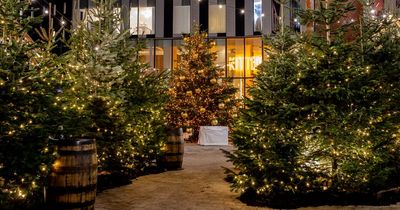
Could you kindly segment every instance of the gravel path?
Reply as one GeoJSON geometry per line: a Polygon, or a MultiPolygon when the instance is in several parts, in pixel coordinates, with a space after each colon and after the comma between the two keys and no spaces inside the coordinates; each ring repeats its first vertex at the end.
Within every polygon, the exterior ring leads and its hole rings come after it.
{"type": "MultiPolygon", "coordinates": [[[[228,167],[232,167],[231,163],[227,163],[226,159],[220,149],[232,150],[233,146],[199,146],[195,144],[186,144],[184,157],[183,170],[175,171],[170,171],[163,173],[138,177],[132,184],[113,189],[107,190],[99,194],[96,200],[96,210],[131,210],[135,209],[146,210],[228,210],[234,209],[247,210],[259,209],[266,210],[269,208],[252,207],[240,202],[237,198],[238,194],[230,191],[228,183],[224,181],[224,171],[221,166],[228,167]]],[[[368,206],[348,206],[344,207],[330,206],[324,206],[316,208],[301,208],[301,210],[310,210],[314,209],[323,210],[351,210],[355,209],[366,210],[400,210],[400,203],[396,205],[382,207],[368,206]]]]}

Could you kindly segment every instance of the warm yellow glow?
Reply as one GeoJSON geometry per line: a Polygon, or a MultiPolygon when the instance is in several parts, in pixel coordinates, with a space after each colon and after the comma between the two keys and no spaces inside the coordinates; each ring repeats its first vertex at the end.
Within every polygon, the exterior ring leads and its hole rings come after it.
{"type": "Polygon", "coordinates": [[[262,62],[262,56],[258,56],[246,57],[246,58],[242,55],[238,55],[240,56],[233,57],[229,57],[228,60],[228,69],[231,71],[239,71],[239,73],[233,73],[236,75],[243,75],[244,68],[247,71],[255,71],[257,66],[261,64],[262,62]]]}
{"type": "Polygon", "coordinates": [[[61,166],[61,161],[60,160],[56,160],[53,164],[52,167],[53,165],[54,170],[58,170],[61,166]]]}

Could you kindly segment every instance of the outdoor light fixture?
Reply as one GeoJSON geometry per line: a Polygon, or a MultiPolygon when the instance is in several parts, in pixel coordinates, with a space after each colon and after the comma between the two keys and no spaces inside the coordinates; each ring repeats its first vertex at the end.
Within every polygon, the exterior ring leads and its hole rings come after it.
{"type": "Polygon", "coordinates": [[[245,12],[245,10],[243,8],[240,12],[242,13],[240,14],[244,14],[245,12]]]}

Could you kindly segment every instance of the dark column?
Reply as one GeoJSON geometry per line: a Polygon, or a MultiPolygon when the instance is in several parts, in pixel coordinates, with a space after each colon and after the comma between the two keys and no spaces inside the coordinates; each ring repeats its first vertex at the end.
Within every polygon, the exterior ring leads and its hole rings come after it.
{"type": "Polygon", "coordinates": [[[209,4],[208,0],[202,0],[199,5],[200,9],[200,30],[208,32],[208,20],[209,16],[208,5],[209,4]]]}
{"type": "Polygon", "coordinates": [[[236,36],[244,36],[245,32],[244,27],[245,18],[245,14],[242,13],[242,9],[244,12],[245,6],[245,0],[236,0],[235,3],[236,10],[235,11],[236,19],[235,23],[236,21],[236,36]]]}
{"type": "Polygon", "coordinates": [[[173,35],[173,0],[165,0],[164,5],[164,37],[172,37],[173,35]]]}

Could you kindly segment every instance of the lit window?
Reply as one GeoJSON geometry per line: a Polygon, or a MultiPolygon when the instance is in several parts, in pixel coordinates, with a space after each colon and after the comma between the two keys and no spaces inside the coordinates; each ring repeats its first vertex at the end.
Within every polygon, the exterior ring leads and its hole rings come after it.
{"type": "Polygon", "coordinates": [[[235,98],[239,99],[242,98],[243,98],[244,90],[244,79],[238,79],[236,78],[232,80],[233,84],[234,87],[237,88],[237,92],[235,94],[235,98]]]}
{"type": "Polygon", "coordinates": [[[170,69],[171,67],[171,63],[172,59],[171,54],[172,41],[170,40],[156,40],[155,55],[156,55],[155,60],[155,68],[156,68],[160,70],[166,69],[170,69]]]}
{"type": "Polygon", "coordinates": [[[177,65],[179,61],[180,63],[181,57],[180,52],[179,48],[180,48],[183,42],[182,40],[173,40],[173,69],[177,69],[178,65],[177,65]]]}
{"type": "Polygon", "coordinates": [[[209,33],[226,33],[226,5],[225,0],[218,0],[216,4],[214,4],[210,3],[209,8],[209,29],[208,27],[209,33]]]}
{"type": "Polygon", "coordinates": [[[146,43],[146,48],[142,49],[139,53],[139,58],[140,62],[147,64],[149,64],[149,67],[154,67],[154,45],[153,40],[148,40],[146,43]]]}
{"type": "Polygon", "coordinates": [[[211,52],[215,52],[217,57],[216,58],[215,65],[217,65],[219,67],[224,69],[225,71],[226,52],[225,47],[225,39],[215,39],[215,45],[211,48],[211,52]]]}
{"type": "Polygon", "coordinates": [[[246,38],[245,53],[245,76],[248,77],[254,77],[257,71],[257,67],[262,61],[262,43],[261,38],[246,38]]]}
{"type": "Polygon", "coordinates": [[[246,78],[245,81],[245,96],[249,98],[250,98],[249,91],[249,89],[253,86],[254,82],[254,79],[252,79],[246,78]]]}
{"type": "Polygon", "coordinates": [[[174,0],[173,17],[173,34],[186,34],[190,33],[190,1],[184,0],[174,0]]]}
{"type": "Polygon", "coordinates": [[[257,32],[261,32],[262,30],[262,22],[264,15],[262,11],[262,1],[260,0],[254,0],[254,31],[257,32]]]}
{"type": "Polygon", "coordinates": [[[140,35],[155,34],[155,1],[147,0],[137,0],[131,2],[130,15],[130,28],[131,34],[136,35],[140,35]]]}
{"type": "Polygon", "coordinates": [[[245,58],[244,55],[244,39],[242,38],[233,38],[227,40],[227,64],[228,76],[231,77],[244,77],[245,58]]]}

